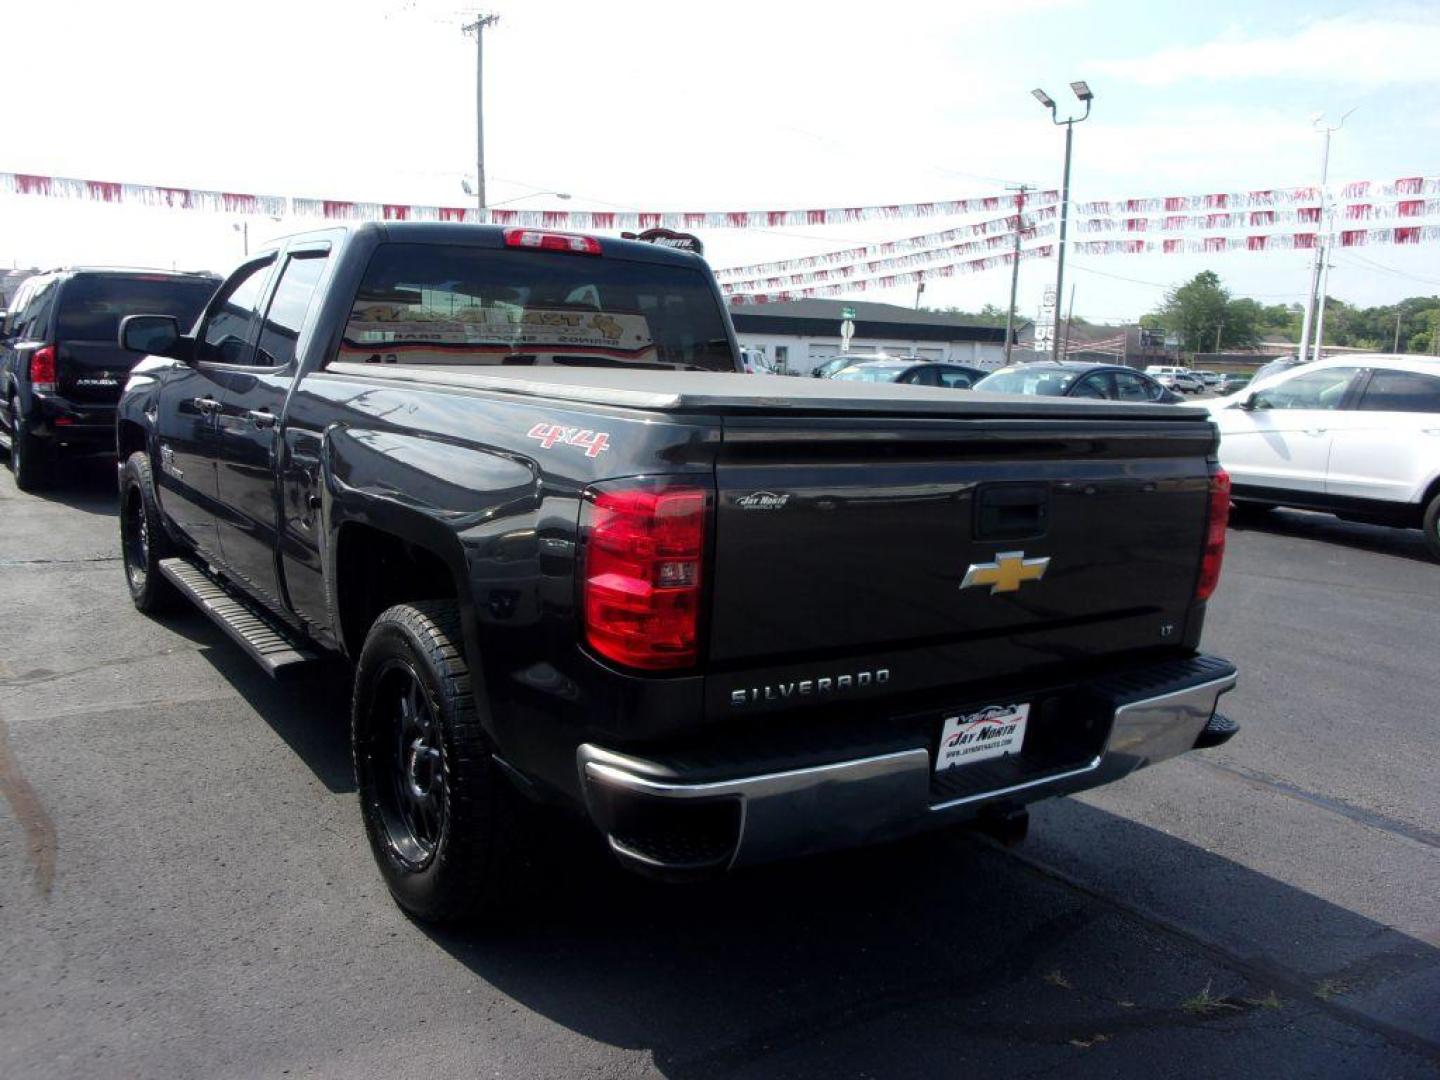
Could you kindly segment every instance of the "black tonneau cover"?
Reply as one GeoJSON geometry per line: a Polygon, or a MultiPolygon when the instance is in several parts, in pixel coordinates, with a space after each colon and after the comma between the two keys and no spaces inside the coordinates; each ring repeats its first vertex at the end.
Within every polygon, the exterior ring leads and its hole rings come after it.
{"type": "Polygon", "coordinates": [[[1130,404],[1096,400],[997,394],[906,385],[855,383],[807,378],[707,372],[644,371],[558,366],[511,368],[487,366],[333,363],[326,369],[334,374],[554,399],[562,401],[661,411],[727,413],[767,412],[924,415],[965,419],[1012,418],[1117,419],[1205,423],[1209,414],[1202,409],[1171,405],[1130,404]]]}

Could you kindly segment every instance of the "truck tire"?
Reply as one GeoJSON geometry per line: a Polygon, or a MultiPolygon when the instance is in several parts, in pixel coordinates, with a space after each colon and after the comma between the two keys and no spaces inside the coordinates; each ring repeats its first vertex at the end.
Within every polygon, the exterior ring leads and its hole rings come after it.
{"type": "Polygon", "coordinates": [[[1427,551],[1433,559],[1440,561],[1440,491],[1430,500],[1423,514],[1422,525],[1427,551]]]}
{"type": "Polygon", "coordinates": [[[458,605],[452,601],[426,601],[394,606],[382,613],[369,630],[356,670],[352,711],[352,740],[357,787],[366,831],[382,876],[399,906],[419,920],[436,924],[469,921],[493,914],[502,906],[516,860],[519,796],[494,760],[488,738],[482,729],[463,650],[458,605]]]}
{"type": "Polygon", "coordinates": [[[156,614],[179,609],[185,600],[169,581],[160,574],[158,562],[176,553],[162,523],[154,492],[154,484],[148,455],[137,450],[123,463],[120,474],[120,522],[122,561],[128,589],[135,607],[145,614],[156,614]]]}
{"type": "Polygon", "coordinates": [[[9,416],[11,437],[10,466],[17,486],[21,491],[32,492],[40,490],[47,485],[49,478],[48,448],[30,434],[20,409],[17,398],[12,397],[9,403],[9,416]]]}

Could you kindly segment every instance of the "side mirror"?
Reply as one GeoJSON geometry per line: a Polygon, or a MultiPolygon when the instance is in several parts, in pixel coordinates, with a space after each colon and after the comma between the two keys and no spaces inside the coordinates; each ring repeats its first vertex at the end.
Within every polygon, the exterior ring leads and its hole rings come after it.
{"type": "Polygon", "coordinates": [[[191,357],[191,342],[181,335],[177,319],[171,316],[153,315],[132,315],[121,320],[118,343],[127,350],[144,354],[170,357],[188,363],[191,357]]]}
{"type": "Polygon", "coordinates": [[[1245,411],[1252,411],[1258,408],[1257,400],[1258,394],[1252,391],[1243,398],[1239,403],[1239,407],[1245,411]]]}

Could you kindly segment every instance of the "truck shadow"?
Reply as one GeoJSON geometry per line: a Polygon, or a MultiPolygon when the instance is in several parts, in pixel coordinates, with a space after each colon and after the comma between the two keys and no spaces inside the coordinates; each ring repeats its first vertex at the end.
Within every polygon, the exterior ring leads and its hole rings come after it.
{"type": "MultiPolygon", "coordinates": [[[[1236,930],[1233,951],[1247,959],[1230,967],[1213,950],[1112,906],[1103,895],[1131,896],[1144,869],[1117,865],[1098,892],[1077,888],[964,832],[932,836],[890,847],[762,869],[701,885],[659,885],[631,878],[573,840],[554,849],[522,919],[479,933],[429,935],[482,979],[528,1008],[588,1039],[648,1054],[664,1076],[931,1076],[1097,1067],[1079,1055],[1097,1042],[1110,1043],[1109,1054],[1134,1055],[1165,1030],[1168,1054],[1185,1047],[1184,1075],[1218,1075],[1247,1067],[1219,1032],[1241,1032],[1283,1045],[1295,1075],[1334,1075],[1336,1066],[1292,1030],[1333,1005],[1314,996],[1328,986],[1359,1012],[1387,999],[1390,981],[1440,973],[1440,950],[1148,827],[1071,800],[1057,816],[1059,828],[1110,833],[1114,847],[1154,865],[1183,865],[1196,881],[1225,879],[1229,908],[1195,915],[1202,927],[1218,917],[1236,930]],[[1202,986],[1221,1003],[1197,1011],[1193,1003],[1202,986]],[[1305,927],[1304,957],[1293,955],[1294,927],[1305,927]]],[[[1394,1038],[1423,1054],[1440,1053],[1440,1021],[1411,1006],[1426,1032],[1403,1031],[1394,1038]]]]}
{"type": "Polygon", "coordinates": [[[93,515],[112,517],[117,514],[117,484],[115,459],[110,455],[81,456],[65,460],[53,467],[53,474],[48,484],[38,491],[20,496],[40,499],[93,515]]]}
{"type": "Polygon", "coordinates": [[[1435,562],[1426,549],[1424,539],[1419,530],[1343,521],[1329,514],[1283,509],[1265,513],[1250,513],[1232,518],[1230,525],[1232,529],[1341,545],[1369,552],[1400,557],[1427,563],[1435,562]]]}
{"type": "Polygon", "coordinates": [[[162,618],[166,628],[196,644],[202,657],[232,686],[317,777],[330,793],[342,794],[355,792],[349,733],[350,671],[338,661],[281,681],[270,678],[234,642],[198,611],[186,611],[162,618]]]}

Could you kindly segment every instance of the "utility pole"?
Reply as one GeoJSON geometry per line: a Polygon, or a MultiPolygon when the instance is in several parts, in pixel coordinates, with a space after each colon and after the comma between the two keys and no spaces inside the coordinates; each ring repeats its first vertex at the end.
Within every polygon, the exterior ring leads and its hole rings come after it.
{"type": "Polygon", "coordinates": [[[1224,326],[1224,320],[1222,319],[1217,324],[1215,342],[1215,352],[1218,356],[1220,352],[1222,331],[1224,326]]]}
{"type": "Polygon", "coordinates": [[[916,296],[914,308],[919,311],[922,296],[925,289],[925,284],[922,270],[919,275],[917,282],[916,296]]]}
{"type": "MultiPolygon", "coordinates": [[[[1330,235],[1333,226],[1328,187],[1328,167],[1332,134],[1343,128],[1345,121],[1356,109],[1352,108],[1344,113],[1337,124],[1319,129],[1324,134],[1321,175],[1321,208],[1322,226],[1315,249],[1315,258],[1303,321],[1299,355],[1301,363],[1311,359],[1311,326],[1316,329],[1313,351],[1313,358],[1319,358],[1321,330],[1323,326],[1325,283],[1330,235]]],[[[1311,125],[1318,125],[1323,118],[1323,114],[1316,116],[1311,125]]]]}
{"type": "Polygon", "coordinates": [[[461,27],[464,33],[473,32],[476,40],[476,155],[477,177],[476,196],[480,222],[485,223],[487,216],[484,140],[483,75],[483,31],[498,22],[499,14],[477,12],[474,22],[461,27]]]}
{"type": "Polygon", "coordinates": [[[1018,277],[1021,249],[1021,236],[1024,225],[1024,208],[1027,185],[1020,184],[1016,200],[1015,231],[1012,259],[1012,276],[1009,305],[1007,312],[1004,353],[1004,366],[1010,367],[1013,345],[1013,326],[1017,299],[1018,277]]]}
{"type": "MultiPolygon", "coordinates": [[[[1056,358],[1063,359],[1068,357],[1068,348],[1070,335],[1071,321],[1073,316],[1076,286],[1072,284],[1068,310],[1064,323],[1064,339],[1063,346],[1056,358]]],[[[1057,324],[1058,322],[1058,307],[1057,309],[1057,324]]]]}
{"type": "Polygon", "coordinates": [[[1320,360],[1323,341],[1323,335],[1325,312],[1325,303],[1328,286],[1328,274],[1332,252],[1330,239],[1327,234],[1322,250],[1321,271],[1312,360],[1320,360]]]}
{"type": "Polygon", "coordinates": [[[1396,354],[1400,354],[1400,343],[1401,327],[1403,315],[1403,309],[1397,306],[1395,331],[1392,352],[1396,354]]]}

